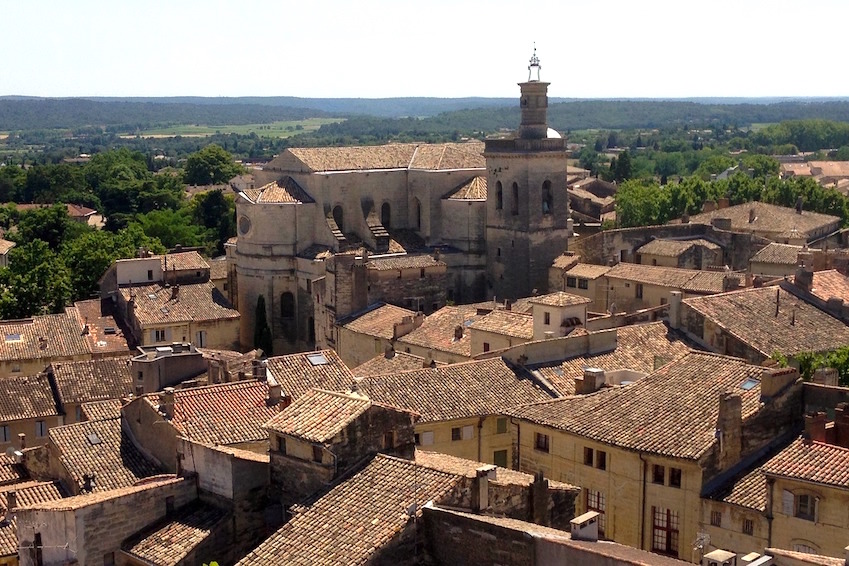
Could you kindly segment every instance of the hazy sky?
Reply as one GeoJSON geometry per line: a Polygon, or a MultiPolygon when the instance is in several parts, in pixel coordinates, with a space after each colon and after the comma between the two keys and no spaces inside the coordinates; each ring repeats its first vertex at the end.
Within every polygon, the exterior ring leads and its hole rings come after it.
{"type": "Polygon", "coordinates": [[[603,0],[568,1],[362,0],[25,0],[0,0],[1,29],[0,95],[73,96],[300,96],[304,97],[483,96],[517,96],[516,83],[527,79],[527,65],[535,41],[542,64],[542,79],[551,82],[550,96],[568,97],[811,96],[849,96],[849,75],[846,64],[849,1],[603,0]]]}

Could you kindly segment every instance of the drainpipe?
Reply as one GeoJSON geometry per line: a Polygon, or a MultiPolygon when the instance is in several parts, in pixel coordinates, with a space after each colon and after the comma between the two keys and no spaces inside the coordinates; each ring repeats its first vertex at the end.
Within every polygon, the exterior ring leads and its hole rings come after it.
{"type": "Polygon", "coordinates": [[[774,492],[774,480],[771,478],[767,478],[768,491],[767,492],[766,513],[766,517],[768,524],[768,533],[767,548],[771,548],[773,546],[772,541],[773,517],[774,518],[773,512],[774,492]]]}
{"type": "MultiPolygon", "coordinates": [[[[518,422],[515,422],[513,417],[510,417],[510,421],[511,425],[515,425],[516,429],[517,436],[516,449],[516,465],[515,469],[519,471],[521,467],[520,462],[521,441],[520,430],[520,426],[518,422]]],[[[512,462],[510,462],[510,468],[513,469],[512,462]]]]}
{"type": "Polygon", "coordinates": [[[478,462],[482,462],[482,432],[483,424],[485,417],[481,416],[483,417],[479,417],[477,428],[478,435],[477,458],[478,462]]]}
{"type": "Polygon", "coordinates": [[[644,542],[645,519],[646,499],[646,486],[647,462],[643,457],[642,453],[639,453],[638,455],[642,463],[641,511],[640,523],[640,527],[639,531],[640,535],[640,549],[645,551],[644,542]]]}

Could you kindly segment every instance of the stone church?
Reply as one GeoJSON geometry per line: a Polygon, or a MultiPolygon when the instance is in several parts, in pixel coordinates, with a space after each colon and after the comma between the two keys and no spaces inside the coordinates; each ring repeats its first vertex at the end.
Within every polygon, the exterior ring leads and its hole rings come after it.
{"type": "Polygon", "coordinates": [[[381,300],[427,314],[450,302],[465,303],[489,299],[513,299],[547,291],[547,270],[555,258],[566,250],[571,224],[566,187],[567,155],[565,139],[547,126],[548,84],[539,80],[540,63],[535,54],[530,61],[528,81],[520,83],[521,124],[517,132],[480,141],[437,144],[392,144],[380,146],[287,149],[254,175],[254,188],[242,188],[236,198],[237,238],[227,248],[230,294],[242,317],[241,337],[245,347],[252,347],[258,297],[263,295],[274,342],[274,354],[335,345],[335,323],[381,300]]]}

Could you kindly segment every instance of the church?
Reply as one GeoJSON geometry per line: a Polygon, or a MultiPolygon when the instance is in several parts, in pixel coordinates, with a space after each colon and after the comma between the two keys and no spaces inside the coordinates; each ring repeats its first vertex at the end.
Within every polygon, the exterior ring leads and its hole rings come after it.
{"type": "Polygon", "coordinates": [[[566,186],[567,159],[566,140],[547,126],[548,83],[540,81],[540,64],[535,52],[528,67],[528,81],[520,83],[521,124],[516,132],[480,141],[436,144],[391,144],[380,146],[287,149],[254,174],[254,187],[239,190],[236,202],[237,238],[227,246],[230,294],[242,316],[240,334],[244,347],[253,347],[257,300],[263,296],[275,354],[335,345],[335,323],[379,300],[428,314],[448,303],[466,303],[490,299],[513,299],[547,291],[548,266],[566,249],[572,229],[566,186]]]}

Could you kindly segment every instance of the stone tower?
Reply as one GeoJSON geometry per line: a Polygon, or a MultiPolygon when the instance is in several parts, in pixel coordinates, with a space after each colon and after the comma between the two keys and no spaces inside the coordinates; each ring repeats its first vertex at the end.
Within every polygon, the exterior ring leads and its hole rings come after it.
{"type": "Polygon", "coordinates": [[[488,295],[509,300],[547,291],[548,269],[555,258],[566,250],[572,226],[566,190],[567,155],[565,139],[547,125],[548,83],[539,81],[540,64],[535,51],[530,61],[528,82],[519,83],[520,91],[521,125],[512,136],[486,139],[484,155],[487,169],[487,201],[486,218],[487,274],[488,295]]]}

